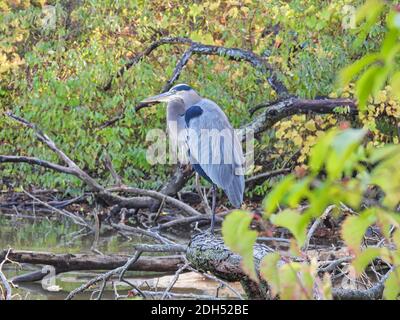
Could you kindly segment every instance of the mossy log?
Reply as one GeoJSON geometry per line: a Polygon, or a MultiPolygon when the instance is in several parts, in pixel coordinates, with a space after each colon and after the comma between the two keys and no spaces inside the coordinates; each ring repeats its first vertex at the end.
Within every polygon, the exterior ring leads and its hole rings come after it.
{"type": "MultiPolygon", "coordinates": [[[[270,299],[269,288],[266,282],[261,279],[258,274],[258,283],[249,278],[242,269],[242,256],[232,252],[229,248],[225,246],[223,239],[209,233],[200,233],[193,236],[188,246],[186,253],[186,257],[193,267],[204,272],[208,272],[223,280],[230,282],[234,282],[239,281],[243,287],[249,299],[270,299]]],[[[272,250],[261,244],[254,245],[254,254],[255,266],[258,273],[260,262],[265,255],[272,250]]]]}

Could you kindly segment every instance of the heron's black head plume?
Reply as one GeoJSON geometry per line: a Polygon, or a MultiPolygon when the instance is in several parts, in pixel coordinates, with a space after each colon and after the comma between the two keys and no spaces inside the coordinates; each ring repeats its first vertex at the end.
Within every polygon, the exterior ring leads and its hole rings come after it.
{"type": "Polygon", "coordinates": [[[177,85],[176,85],[169,90],[172,91],[177,91],[175,92],[184,91],[188,91],[193,90],[189,85],[185,84],[179,84],[177,85]]]}

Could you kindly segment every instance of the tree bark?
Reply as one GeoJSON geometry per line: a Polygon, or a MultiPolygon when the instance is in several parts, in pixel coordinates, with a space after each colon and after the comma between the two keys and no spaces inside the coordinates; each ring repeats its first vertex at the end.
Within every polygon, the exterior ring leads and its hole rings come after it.
{"type": "MultiPolygon", "coordinates": [[[[270,299],[268,284],[262,280],[258,283],[249,278],[243,270],[241,264],[243,259],[240,255],[233,253],[230,249],[225,246],[223,239],[207,233],[201,233],[192,237],[186,252],[186,257],[193,267],[198,270],[205,272],[209,272],[221,279],[231,282],[240,281],[241,284],[249,299],[270,299]]],[[[263,257],[269,252],[271,252],[269,248],[261,244],[254,245],[254,252],[255,266],[258,273],[259,268],[259,264],[263,257]]]]}
{"type": "MultiPolygon", "coordinates": [[[[261,244],[254,245],[254,254],[255,268],[258,274],[258,282],[251,280],[242,269],[242,257],[232,251],[224,245],[223,239],[207,233],[203,233],[193,236],[186,252],[186,257],[195,269],[205,272],[209,272],[219,278],[229,282],[239,281],[247,295],[247,299],[271,299],[268,284],[259,276],[259,266],[260,262],[265,255],[272,250],[261,244]]],[[[381,280],[369,289],[351,289],[333,288],[332,293],[333,299],[338,300],[374,300],[381,299],[384,287],[384,282],[389,275],[388,271],[381,280]]],[[[282,259],[279,263],[286,263],[282,259]]]]}
{"type": "MultiPolygon", "coordinates": [[[[83,254],[59,254],[47,252],[21,251],[11,250],[8,256],[10,260],[21,263],[26,263],[42,265],[52,265],[55,269],[56,273],[61,273],[70,271],[85,270],[110,270],[115,269],[124,265],[130,257],[126,255],[107,255],[83,254]]],[[[128,270],[135,271],[166,272],[175,272],[180,264],[184,263],[182,257],[177,255],[170,256],[148,257],[143,256],[128,270]]],[[[39,270],[32,273],[14,278],[12,282],[36,281],[41,280],[47,273],[39,270]]],[[[5,258],[6,251],[0,252],[0,262],[5,258]]]]}

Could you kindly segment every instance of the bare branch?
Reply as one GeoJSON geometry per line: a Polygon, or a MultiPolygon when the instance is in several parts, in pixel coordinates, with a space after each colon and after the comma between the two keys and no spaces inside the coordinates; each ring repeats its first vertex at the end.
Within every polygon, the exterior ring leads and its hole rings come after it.
{"type": "Polygon", "coordinates": [[[223,286],[227,287],[230,290],[241,300],[245,300],[244,299],[240,293],[231,286],[230,287],[229,283],[222,280],[210,274],[203,272],[200,271],[193,268],[189,265],[187,268],[187,269],[202,275],[203,276],[207,278],[217,282],[223,286]]]}
{"type": "Polygon", "coordinates": [[[136,250],[146,252],[160,252],[164,253],[169,252],[185,252],[187,247],[188,246],[176,244],[150,245],[148,244],[134,244],[133,247],[136,250]]]}
{"type": "Polygon", "coordinates": [[[389,276],[393,270],[393,268],[385,274],[378,283],[370,288],[365,290],[357,289],[340,289],[336,288],[332,290],[333,299],[338,300],[376,300],[381,299],[383,294],[384,288],[384,284],[386,280],[389,276]]]}
{"type": "MultiPolygon", "coordinates": [[[[145,57],[149,55],[154,50],[160,46],[166,44],[192,44],[192,41],[190,39],[181,37],[166,37],[168,38],[163,38],[158,40],[154,42],[144,51],[138,54],[134,57],[125,65],[118,71],[115,78],[119,78],[120,77],[128,70],[139,62],[145,57]]],[[[111,78],[108,83],[104,86],[103,90],[108,90],[110,89],[112,84],[113,78],[111,78]]]]}
{"type": "MultiPolygon", "coordinates": [[[[161,188],[160,193],[170,196],[173,196],[177,194],[179,190],[181,190],[194,174],[194,171],[190,165],[183,166],[177,165],[174,173],[165,185],[161,188]]],[[[151,207],[151,211],[155,211],[159,208],[161,201],[159,200],[153,199],[153,203],[151,207]]]]}
{"type": "MultiPolygon", "coordinates": [[[[186,51],[181,60],[183,63],[183,67],[192,54],[205,55],[216,55],[223,56],[236,61],[245,61],[250,63],[256,68],[269,75],[267,79],[272,88],[280,95],[284,96],[288,94],[287,88],[284,85],[276,76],[274,68],[263,58],[250,51],[237,48],[230,48],[219,46],[207,45],[193,41],[188,38],[177,37],[171,38],[162,38],[154,42],[143,52],[137,55],[118,71],[116,76],[117,78],[123,75],[125,71],[129,69],[151,53],[155,49],[164,44],[179,44],[190,45],[190,49],[186,51]]],[[[105,90],[111,89],[112,79],[104,87],[105,90]]],[[[178,65],[174,72],[179,75],[180,71],[177,70],[178,65]]],[[[164,89],[173,82],[169,81],[164,89]]]]}
{"type": "Polygon", "coordinates": [[[185,51],[181,58],[178,62],[171,77],[164,86],[162,90],[162,92],[166,92],[167,91],[172,87],[174,82],[179,78],[181,72],[188,62],[193,53],[193,49],[191,46],[189,49],[185,51]]]}
{"type": "Polygon", "coordinates": [[[112,161],[109,154],[106,151],[104,158],[104,164],[111,174],[114,180],[116,185],[122,185],[122,180],[121,178],[115,170],[112,164],[112,161]]]}
{"type": "Polygon", "coordinates": [[[130,233],[134,234],[138,234],[142,235],[155,239],[160,242],[164,244],[170,244],[168,245],[174,244],[173,242],[155,232],[150,231],[135,227],[128,226],[123,224],[112,224],[114,223],[110,224],[116,229],[121,231],[130,233]]]}
{"type": "Polygon", "coordinates": [[[322,221],[325,220],[325,219],[336,206],[335,205],[331,205],[327,207],[322,215],[316,219],[309,230],[307,234],[306,240],[303,246],[303,249],[301,250],[305,251],[307,250],[311,239],[316,230],[322,221]]]}
{"type": "MultiPolygon", "coordinates": [[[[11,250],[9,254],[9,258],[16,262],[23,263],[27,263],[37,265],[53,265],[57,274],[60,273],[79,270],[112,270],[122,266],[128,261],[129,256],[116,254],[110,255],[86,254],[59,254],[48,252],[41,252],[18,250],[11,250]]],[[[154,257],[145,256],[129,267],[129,270],[136,271],[167,272],[176,272],[178,264],[181,264],[184,260],[179,255],[170,255],[166,256],[154,257]]],[[[12,283],[31,281],[37,281],[42,279],[46,274],[40,270],[26,275],[18,276],[12,279],[12,283]]],[[[7,251],[0,251],[0,260],[5,258],[7,251]]]]}
{"type": "MultiPolygon", "coordinates": [[[[187,217],[179,219],[178,219],[161,224],[158,227],[158,229],[165,229],[169,228],[174,227],[181,224],[190,224],[194,222],[203,221],[210,221],[211,219],[211,215],[202,215],[200,216],[187,217]]],[[[216,216],[216,220],[218,221],[222,221],[222,219],[220,216],[216,216]]]]}
{"type": "Polygon", "coordinates": [[[263,179],[264,180],[266,180],[273,177],[291,172],[291,169],[289,168],[283,168],[285,169],[280,169],[263,173],[256,175],[253,176],[247,179],[246,180],[246,185],[251,182],[252,182],[263,179]]]}
{"type": "Polygon", "coordinates": [[[161,298],[161,300],[164,300],[167,296],[169,292],[175,284],[179,278],[179,276],[182,272],[186,270],[189,265],[189,263],[187,262],[182,266],[175,272],[174,276],[166,289],[163,294],[161,298]]]}
{"type": "MultiPolygon", "coordinates": [[[[173,293],[169,292],[168,294],[168,298],[173,299],[183,299],[202,300],[221,300],[211,295],[203,295],[191,294],[173,293]]],[[[142,292],[148,297],[150,297],[154,299],[159,299],[163,296],[163,292],[143,291],[142,292]]]]}
{"type": "MultiPolygon", "coordinates": [[[[40,141],[44,143],[62,159],[67,165],[67,167],[60,166],[52,163],[35,158],[25,158],[9,156],[0,156],[0,162],[24,162],[29,163],[28,161],[36,165],[39,165],[76,176],[86,184],[89,188],[110,205],[117,204],[122,204],[127,207],[142,208],[147,208],[154,206],[154,202],[151,198],[162,200],[165,198],[166,202],[170,203],[190,215],[200,215],[199,212],[182,202],[178,200],[155,191],[138,189],[138,188],[121,187],[107,190],[94,179],[85,172],[63,152],[59,149],[53,141],[34,124],[26,120],[11,113],[7,113],[8,116],[33,130],[40,141]],[[147,197],[125,198],[111,193],[116,191],[126,192],[138,194],[147,197]]],[[[185,178],[183,181],[187,181],[185,178]]]]}
{"type": "Polygon", "coordinates": [[[268,105],[268,108],[251,122],[240,129],[243,130],[252,130],[256,135],[272,127],[276,123],[281,120],[296,114],[307,114],[311,113],[322,114],[334,114],[337,107],[348,107],[349,115],[351,116],[359,114],[354,100],[341,98],[337,99],[320,99],[315,100],[301,99],[292,97],[281,101],[274,104],[268,105]]]}
{"type": "Polygon", "coordinates": [[[144,298],[146,298],[146,296],[137,286],[126,280],[124,278],[125,273],[131,265],[135,264],[138,260],[143,252],[139,250],[132,256],[122,268],[119,273],[119,281],[124,282],[131,286],[132,287],[144,298]]]}
{"type": "Polygon", "coordinates": [[[348,256],[346,257],[340,258],[330,262],[327,265],[327,262],[323,262],[323,267],[321,266],[319,267],[318,272],[322,273],[325,272],[329,272],[333,271],[339,266],[343,263],[350,262],[353,258],[352,256],[348,256]]]}
{"type": "Polygon", "coordinates": [[[46,168],[51,169],[58,172],[74,175],[76,175],[75,171],[68,167],[52,163],[48,161],[32,157],[16,156],[0,155],[0,163],[26,163],[32,165],[37,165],[46,168]]]}
{"type": "Polygon", "coordinates": [[[25,126],[32,129],[35,133],[39,141],[45,144],[63,160],[71,171],[68,173],[75,175],[83,181],[89,186],[92,191],[96,191],[100,192],[104,191],[104,188],[85,172],[76,165],[76,163],[71,160],[65,153],[58,148],[52,139],[51,139],[44,133],[34,124],[20,117],[8,112],[7,115],[25,126]]]}
{"type": "Polygon", "coordinates": [[[91,225],[87,223],[84,219],[65,210],[62,210],[52,206],[34,196],[25,190],[23,190],[24,193],[30,197],[30,198],[48,208],[60,214],[61,215],[71,219],[74,223],[85,227],[93,231],[94,229],[91,225]]]}
{"type": "Polygon", "coordinates": [[[112,192],[124,192],[131,193],[143,196],[148,196],[154,198],[155,198],[161,201],[165,198],[165,202],[169,203],[182,210],[188,214],[192,216],[197,216],[202,214],[197,211],[190,206],[186,204],[181,201],[161,193],[156,191],[151,190],[147,190],[131,187],[114,187],[116,188],[111,188],[107,189],[107,191],[112,192]]]}
{"type": "Polygon", "coordinates": [[[65,300],[72,300],[75,296],[76,295],[83,292],[88,289],[92,286],[101,281],[106,282],[113,276],[114,276],[120,273],[123,268],[123,266],[116,269],[114,269],[98,276],[94,278],[93,278],[81,286],[75,289],[69,293],[65,300]]]}
{"type": "Polygon", "coordinates": [[[7,300],[11,300],[12,294],[12,289],[9,283],[9,282],[2,271],[2,268],[5,262],[10,260],[9,259],[8,257],[11,250],[11,248],[10,248],[5,255],[4,259],[3,260],[0,264],[0,280],[5,290],[4,299],[7,300]]]}

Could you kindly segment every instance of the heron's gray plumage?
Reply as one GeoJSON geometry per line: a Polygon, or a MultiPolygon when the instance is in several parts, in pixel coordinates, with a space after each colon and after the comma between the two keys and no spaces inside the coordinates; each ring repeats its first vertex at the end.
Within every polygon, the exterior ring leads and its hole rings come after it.
{"type": "MultiPolygon", "coordinates": [[[[185,148],[185,145],[179,141],[179,136],[186,128],[184,119],[182,116],[186,110],[183,100],[177,99],[168,103],[167,110],[167,124],[169,139],[171,146],[171,150],[176,151],[180,148],[185,148]]],[[[185,149],[181,153],[181,158],[184,157],[187,152],[185,149]]]]}
{"type": "Polygon", "coordinates": [[[237,137],[227,117],[217,104],[208,99],[202,99],[195,104],[204,111],[201,115],[190,120],[187,126],[189,132],[187,141],[190,152],[190,162],[199,164],[205,173],[219,188],[223,189],[231,203],[236,207],[239,207],[243,201],[244,185],[244,178],[242,168],[244,161],[242,149],[237,137]],[[208,143],[201,143],[201,135],[209,133],[212,135],[212,130],[224,133],[223,138],[219,140],[206,137],[204,139],[208,143]],[[229,155],[227,159],[223,159],[225,155],[229,155]],[[218,155],[214,159],[218,161],[213,161],[214,155],[218,155]],[[224,160],[228,160],[226,164],[224,160]]]}
{"type": "MultiPolygon", "coordinates": [[[[187,84],[180,84],[172,87],[169,91],[147,99],[142,102],[168,102],[167,109],[167,124],[170,140],[173,145],[188,153],[190,162],[198,173],[213,184],[213,200],[215,200],[215,185],[223,190],[234,207],[240,207],[243,201],[244,187],[244,159],[241,145],[226,115],[216,103],[208,99],[203,98],[187,84]],[[222,138],[212,138],[213,134],[222,134],[222,138]],[[183,135],[186,145],[180,142],[183,135]]],[[[213,206],[213,217],[211,227],[212,231],[214,224],[215,206],[213,206]]]]}

